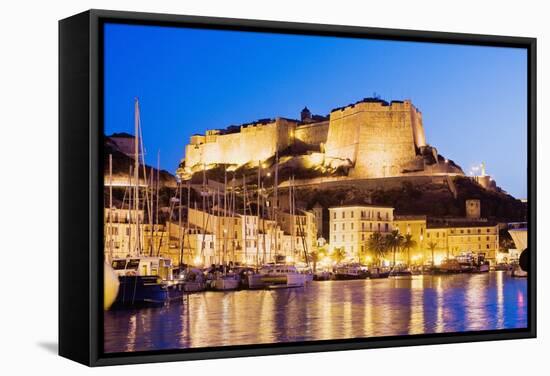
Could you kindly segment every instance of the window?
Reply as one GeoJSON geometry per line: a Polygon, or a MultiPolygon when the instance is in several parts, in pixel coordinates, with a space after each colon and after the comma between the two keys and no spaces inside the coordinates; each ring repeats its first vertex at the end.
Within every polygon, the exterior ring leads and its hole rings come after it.
{"type": "Polygon", "coordinates": [[[345,219],[345,211],[342,211],[342,219],[345,219]]]}
{"type": "Polygon", "coordinates": [[[490,247],[490,245],[488,244],[486,244],[486,249],[489,249],[490,247]]]}
{"type": "Polygon", "coordinates": [[[342,230],[345,230],[345,223],[342,223],[342,230]]]}
{"type": "Polygon", "coordinates": [[[333,217],[333,219],[336,219],[336,212],[334,212],[333,217]]]}
{"type": "Polygon", "coordinates": [[[342,235],[342,242],[345,242],[345,235],[342,235]]]}
{"type": "Polygon", "coordinates": [[[486,240],[489,241],[490,237],[488,236],[486,236],[486,240]]]}
{"type": "Polygon", "coordinates": [[[353,233],[351,236],[351,240],[353,243],[354,238],[353,233]]]}
{"type": "Polygon", "coordinates": [[[378,224],[378,232],[380,232],[381,228],[381,226],[379,222],[378,224]]]}
{"type": "Polygon", "coordinates": [[[336,235],[334,235],[334,242],[338,241],[336,239],[336,235]]]}
{"type": "Polygon", "coordinates": [[[354,212],[352,209],[351,214],[351,218],[354,218],[354,212]]]}
{"type": "Polygon", "coordinates": [[[334,226],[334,231],[338,230],[337,229],[336,226],[338,225],[334,224],[333,228],[334,226]]]}
{"type": "Polygon", "coordinates": [[[361,238],[363,242],[365,239],[365,234],[362,234],[361,238]]]}
{"type": "Polygon", "coordinates": [[[373,224],[371,221],[370,226],[370,230],[372,231],[373,224]]]}
{"type": "Polygon", "coordinates": [[[351,230],[355,229],[354,228],[354,223],[351,223],[351,230]]]}
{"type": "Polygon", "coordinates": [[[388,232],[389,230],[389,225],[387,222],[385,225],[385,231],[388,232]]]}

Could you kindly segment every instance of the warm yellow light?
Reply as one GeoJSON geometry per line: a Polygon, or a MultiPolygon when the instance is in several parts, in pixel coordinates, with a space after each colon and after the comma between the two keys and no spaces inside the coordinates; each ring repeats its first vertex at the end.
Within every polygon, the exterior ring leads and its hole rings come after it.
{"type": "Polygon", "coordinates": [[[434,264],[437,266],[441,265],[441,264],[444,259],[443,255],[436,255],[434,258],[434,264]]]}
{"type": "Polygon", "coordinates": [[[291,263],[293,262],[293,257],[291,256],[286,256],[286,262],[291,263]]]}
{"type": "Polygon", "coordinates": [[[194,264],[197,265],[201,265],[202,263],[202,259],[198,256],[194,258],[194,264]]]}
{"type": "Polygon", "coordinates": [[[371,256],[367,256],[366,255],[365,260],[367,263],[371,263],[372,262],[372,258],[371,256]]]}

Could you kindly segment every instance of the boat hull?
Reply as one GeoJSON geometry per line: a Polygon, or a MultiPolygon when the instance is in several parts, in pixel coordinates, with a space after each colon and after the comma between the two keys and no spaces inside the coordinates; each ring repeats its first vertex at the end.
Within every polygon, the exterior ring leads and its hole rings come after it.
{"type": "Polygon", "coordinates": [[[167,286],[160,281],[157,276],[119,276],[119,283],[120,283],[117,296],[113,306],[128,306],[151,305],[156,305],[163,304],[170,299],[169,292],[167,286]]]}
{"type": "Polygon", "coordinates": [[[368,273],[352,274],[335,273],[334,278],[336,280],[352,280],[365,279],[368,277],[368,273]]]}
{"type": "Polygon", "coordinates": [[[272,288],[281,287],[303,287],[306,282],[306,275],[299,273],[288,273],[290,274],[272,275],[262,275],[262,281],[266,287],[272,288]]]}
{"type": "Polygon", "coordinates": [[[239,286],[239,279],[233,278],[220,278],[212,281],[211,286],[213,290],[218,291],[227,291],[236,290],[239,286]]]}

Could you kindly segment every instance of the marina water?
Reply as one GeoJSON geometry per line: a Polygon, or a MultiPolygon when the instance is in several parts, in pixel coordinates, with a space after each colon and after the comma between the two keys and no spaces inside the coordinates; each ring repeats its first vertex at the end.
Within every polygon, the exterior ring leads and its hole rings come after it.
{"type": "Polygon", "coordinates": [[[325,281],[313,282],[305,287],[275,290],[246,290],[231,292],[207,292],[189,295],[185,302],[174,302],[162,307],[137,308],[108,311],[104,312],[104,351],[108,353],[271,343],[433,333],[522,328],[527,327],[527,280],[511,278],[505,271],[477,274],[464,274],[433,276],[421,275],[403,278],[343,281],[325,281]]]}

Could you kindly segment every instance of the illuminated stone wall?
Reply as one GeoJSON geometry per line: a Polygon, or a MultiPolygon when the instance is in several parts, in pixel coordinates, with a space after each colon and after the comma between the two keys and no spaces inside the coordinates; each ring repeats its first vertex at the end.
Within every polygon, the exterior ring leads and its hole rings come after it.
{"type": "Polygon", "coordinates": [[[192,167],[196,165],[205,164],[221,163],[228,164],[243,164],[260,160],[264,160],[274,155],[277,149],[281,150],[290,146],[296,123],[282,118],[278,118],[274,121],[266,124],[252,124],[241,127],[239,132],[220,135],[219,131],[208,131],[205,136],[198,135],[191,138],[191,143],[186,146],[185,153],[185,161],[186,167],[192,167]]]}
{"type": "Polygon", "coordinates": [[[425,146],[425,136],[422,124],[421,115],[408,100],[403,102],[394,102],[390,105],[385,105],[380,102],[362,102],[340,109],[334,110],[330,115],[330,123],[325,151],[328,157],[335,157],[348,159],[354,163],[354,167],[349,176],[360,177],[384,177],[400,175],[404,169],[422,168],[421,161],[416,156],[416,149],[425,146]]]}
{"type": "Polygon", "coordinates": [[[326,155],[325,161],[334,160],[349,160],[353,166],[348,176],[356,178],[377,178],[403,175],[404,171],[425,171],[423,158],[417,155],[418,150],[426,146],[425,132],[422,123],[422,114],[408,101],[387,103],[379,100],[366,100],[332,111],[329,120],[315,123],[298,125],[296,121],[280,118],[268,123],[257,123],[243,126],[236,132],[232,133],[214,130],[207,131],[205,135],[193,135],[185,151],[185,168],[190,170],[195,166],[214,164],[243,164],[265,160],[273,156],[277,150],[281,151],[292,145],[302,144],[316,148],[326,155]]]}
{"type": "Polygon", "coordinates": [[[326,143],[327,138],[329,129],[329,121],[323,121],[323,122],[301,125],[296,128],[295,133],[295,138],[300,141],[307,145],[314,146],[318,146],[326,143]]]}

